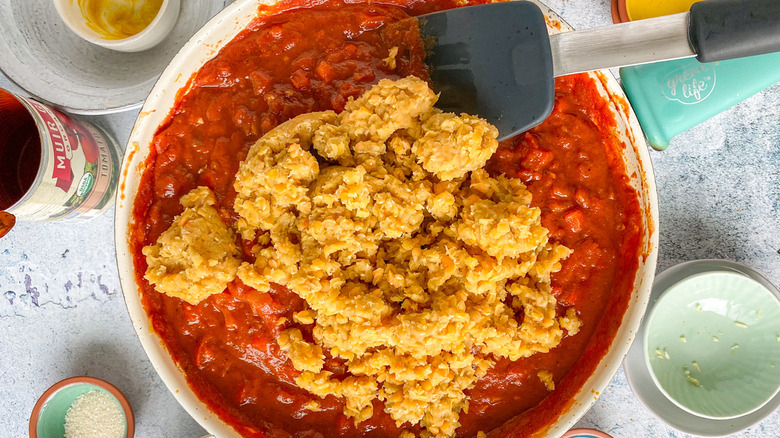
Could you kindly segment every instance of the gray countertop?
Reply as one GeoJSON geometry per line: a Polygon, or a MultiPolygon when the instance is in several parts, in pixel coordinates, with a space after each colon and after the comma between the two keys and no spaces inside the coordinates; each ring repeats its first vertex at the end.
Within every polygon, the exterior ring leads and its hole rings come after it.
{"type": "MultiPolygon", "coordinates": [[[[137,437],[201,437],[205,432],[176,402],[155,372],[137,340],[126,311],[117,275],[113,239],[113,208],[100,217],[86,222],[19,223],[0,243],[0,438],[25,436],[30,412],[38,396],[51,384],[73,375],[88,375],[105,379],[122,389],[135,409],[137,437]]],[[[660,200],[660,238],[659,271],[689,259],[718,258],[738,261],[758,271],[776,285],[780,280],[780,85],[775,85],[674,139],[665,152],[650,151],[660,200]]],[[[578,425],[603,430],[618,438],[684,436],[655,418],[631,392],[622,369],[578,425]]],[[[555,0],[546,2],[578,30],[611,23],[608,0],[555,0]]],[[[111,127],[122,145],[126,141],[138,110],[94,118],[111,127]]],[[[780,437],[780,413],[776,412],[758,424],[734,436],[780,437]]],[[[0,75],[0,87],[25,95],[4,76],[0,75]]]]}

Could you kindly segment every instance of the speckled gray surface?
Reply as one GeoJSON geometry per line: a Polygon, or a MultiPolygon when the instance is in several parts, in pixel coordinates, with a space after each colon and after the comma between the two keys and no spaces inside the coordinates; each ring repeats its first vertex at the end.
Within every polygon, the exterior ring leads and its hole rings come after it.
{"type": "MultiPolygon", "coordinates": [[[[88,375],[107,379],[124,391],[135,409],[137,437],[200,437],[204,431],[191,419],[168,392],[143,353],[127,316],[118,281],[113,244],[113,210],[89,222],[51,223],[20,223],[0,243],[0,437],[25,437],[30,412],[38,396],[52,383],[72,375],[88,375]]],[[[778,84],[674,139],[667,152],[651,152],[658,185],[661,215],[659,271],[683,261],[705,258],[721,258],[741,262],[757,270],[775,284],[780,283],[780,88],[778,84]]],[[[622,369],[578,425],[603,430],[617,437],[684,437],[651,415],[631,392],[622,369]]],[[[554,0],[547,3],[578,29],[610,24],[608,0],[554,0]]],[[[780,437],[780,413],[776,412],[757,425],[733,436],[742,437],[780,437]]],[[[113,128],[120,141],[126,141],[137,112],[128,112],[94,119],[113,128]]],[[[0,76],[0,88],[18,91],[4,76],[0,76]]]]}

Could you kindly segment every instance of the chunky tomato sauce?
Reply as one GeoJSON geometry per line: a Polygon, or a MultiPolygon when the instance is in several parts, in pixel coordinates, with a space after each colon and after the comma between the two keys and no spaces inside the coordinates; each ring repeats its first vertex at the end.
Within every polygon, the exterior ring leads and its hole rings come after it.
{"type": "MultiPolygon", "coordinates": [[[[158,130],[134,206],[135,227],[132,236],[137,280],[154,327],[200,399],[244,436],[297,437],[397,437],[400,430],[376,401],[373,418],[356,425],[342,414],[342,401],[331,396],[321,402],[322,412],[309,412],[302,405],[316,398],[293,384],[296,373],[276,344],[279,318],[306,308],[303,300],[280,286],[262,294],[235,280],[225,291],[194,306],[158,293],[142,278],[147,266],[140,248],[153,243],[182,210],[178,198],[201,184],[214,189],[224,221],[234,222],[232,179],[252,143],[276,125],[302,113],[331,109],[341,111],[348,98],[357,96],[380,79],[416,75],[425,79],[424,50],[414,28],[386,25],[412,15],[454,6],[447,0],[397,0],[395,4],[329,3],[293,1],[267,10],[192,78],[192,89],[179,99],[167,122],[158,130]],[[395,70],[390,70],[383,61],[392,47],[400,47],[395,70]]],[[[556,79],[556,103],[552,116],[537,128],[503,143],[489,163],[489,170],[524,180],[533,194],[533,204],[541,208],[543,225],[549,229],[551,238],[575,250],[552,279],[561,313],[573,305],[584,323],[579,334],[566,338],[553,351],[517,361],[500,361],[470,393],[469,413],[461,413],[458,437],[501,428],[507,436],[532,436],[545,430],[567,406],[593,371],[614,337],[629,300],[639,259],[641,217],[636,193],[629,185],[614,133],[615,123],[595,85],[585,74],[556,79]],[[541,370],[552,370],[557,389],[550,394],[536,375],[541,370]]],[[[325,368],[339,376],[346,373],[341,363],[331,360],[325,368]]],[[[250,242],[244,242],[246,260],[251,261],[250,242]]]]}

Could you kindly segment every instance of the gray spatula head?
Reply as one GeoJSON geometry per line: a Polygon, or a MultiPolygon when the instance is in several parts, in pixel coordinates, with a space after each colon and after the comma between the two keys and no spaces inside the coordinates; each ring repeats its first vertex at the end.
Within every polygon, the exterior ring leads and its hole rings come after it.
{"type": "Polygon", "coordinates": [[[430,49],[426,62],[431,69],[431,79],[435,91],[442,94],[436,106],[445,111],[478,115],[498,127],[500,141],[538,125],[551,113],[554,102],[554,86],[552,56],[544,16],[535,4],[524,1],[505,2],[451,9],[416,17],[426,46],[430,49]]]}

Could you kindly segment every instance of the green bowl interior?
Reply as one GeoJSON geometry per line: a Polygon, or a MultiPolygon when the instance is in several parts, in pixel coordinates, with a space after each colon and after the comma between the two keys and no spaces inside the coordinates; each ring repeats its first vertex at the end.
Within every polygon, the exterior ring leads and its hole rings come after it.
{"type": "MultiPolygon", "coordinates": [[[[99,386],[87,383],[74,383],[63,387],[50,396],[41,409],[36,430],[39,438],[63,438],[65,433],[65,417],[68,410],[78,397],[83,394],[94,391],[100,391],[109,394],[115,401],[116,399],[110,392],[99,386]]],[[[125,419],[125,428],[126,426],[126,417],[125,419]]]]}
{"type": "Polygon", "coordinates": [[[673,402],[686,411],[703,417],[717,419],[735,418],[758,409],[780,391],[780,303],[775,295],[761,284],[741,274],[730,272],[708,272],[689,277],[669,288],[658,300],[650,314],[645,329],[644,346],[645,358],[652,377],[659,389],[673,402]]]}

